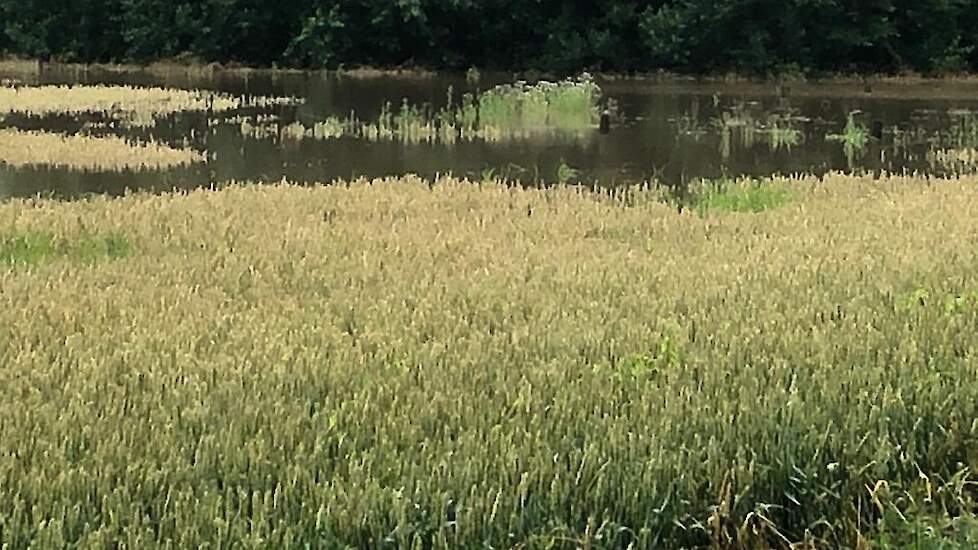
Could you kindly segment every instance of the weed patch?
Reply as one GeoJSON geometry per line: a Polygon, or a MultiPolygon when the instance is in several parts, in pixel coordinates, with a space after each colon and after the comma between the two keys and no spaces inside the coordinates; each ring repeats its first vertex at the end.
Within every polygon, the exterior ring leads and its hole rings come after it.
{"type": "Polygon", "coordinates": [[[11,267],[33,267],[47,261],[61,259],[86,263],[92,263],[102,258],[115,259],[126,257],[131,251],[131,245],[123,235],[115,233],[103,235],[82,235],[73,239],[58,238],[49,233],[37,232],[0,234],[0,265],[11,267]]]}

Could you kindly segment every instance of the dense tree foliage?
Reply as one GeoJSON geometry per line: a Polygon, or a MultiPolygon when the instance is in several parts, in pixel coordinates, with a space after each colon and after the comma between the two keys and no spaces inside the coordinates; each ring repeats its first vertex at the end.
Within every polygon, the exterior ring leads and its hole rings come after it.
{"type": "Polygon", "coordinates": [[[297,0],[270,2],[263,0],[0,0],[0,48],[12,54],[77,61],[144,61],[190,55],[204,61],[308,67],[421,65],[442,68],[478,67],[575,71],[584,68],[624,71],[665,69],[693,72],[734,70],[750,72],[817,71],[892,71],[908,69],[928,72],[978,69],[978,0],[367,0],[297,0]]]}

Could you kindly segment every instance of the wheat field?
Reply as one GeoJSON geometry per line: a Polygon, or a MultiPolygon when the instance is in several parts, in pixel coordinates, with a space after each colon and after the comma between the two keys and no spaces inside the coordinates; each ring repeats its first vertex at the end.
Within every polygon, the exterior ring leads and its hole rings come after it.
{"type": "Polygon", "coordinates": [[[0,166],[6,165],[14,168],[44,166],[86,171],[134,171],[159,170],[189,165],[207,161],[203,153],[187,148],[175,148],[165,144],[151,141],[146,143],[136,142],[112,135],[101,136],[67,135],[46,132],[0,129],[0,166]]]}
{"type": "Polygon", "coordinates": [[[425,181],[411,177],[307,187],[282,184],[68,202],[29,200],[0,203],[0,547],[39,548],[873,548],[881,533],[929,516],[947,537],[971,537],[955,519],[973,509],[972,471],[978,463],[978,179],[864,178],[836,175],[765,181],[788,199],[758,212],[722,208],[678,209],[651,190],[521,189],[495,182],[425,181]]]}
{"type": "Polygon", "coordinates": [[[38,117],[60,114],[75,115],[83,113],[103,113],[121,117],[130,125],[137,127],[152,126],[157,119],[178,112],[211,110],[225,111],[237,108],[242,104],[239,99],[208,92],[160,88],[143,88],[128,86],[50,86],[0,87],[0,113],[14,113],[38,117]]]}

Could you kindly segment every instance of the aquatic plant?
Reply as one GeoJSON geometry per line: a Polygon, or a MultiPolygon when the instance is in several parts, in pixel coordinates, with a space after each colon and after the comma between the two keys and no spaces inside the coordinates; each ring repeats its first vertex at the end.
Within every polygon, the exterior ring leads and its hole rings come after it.
{"type": "Polygon", "coordinates": [[[521,81],[513,85],[500,85],[480,95],[478,99],[480,126],[504,129],[580,129],[593,127],[597,119],[597,104],[602,93],[589,74],[585,74],[576,79],[569,79],[555,83],[544,81],[531,85],[521,81]]]}
{"type": "Polygon", "coordinates": [[[468,85],[473,86],[477,86],[481,81],[482,76],[478,68],[473,66],[468,69],[465,74],[465,78],[468,85]]]}
{"type": "Polygon", "coordinates": [[[0,164],[14,167],[47,166],[91,171],[156,170],[188,165],[207,161],[205,155],[192,149],[176,148],[157,142],[135,142],[111,135],[99,137],[80,135],[65,135],[43,132],[2,129],[0,133],[0,164]]]}
{"type": "Polygon", "coordinates": [[[850,112],[847,116],[847,122],[841,134],[827,134],[825,137],[826,141],[842,143],[845,156],[850,170],[855,169],[855,161],[865,153],[869,140],[869,131],[867,127],[856,120],[855,116],[858,112],[850,112]]]}
{"type": "Polygon", "coordinates": [[[477,139],[493,142],[524,138],[545,131],[578,131],[594,128],[597,118],[597,102],[600,97],[600,89],[586,73],[581,77],[554,83],[544,81],[533,85],[521,82],[511,85],[500,85],[477,96],[470,93],[464,93],[458,105],[453,102],[453,92],[449,88],[447,105],[439,110],[411,104],[405,100],[396,109],[387,102],[374,122],[363,122],[352,116],[345,122],[346,133],[369,140],[396,140],[412,143],[427,143],[436,142],[446,144],[477,139]]]}
{"type": "Polygon", "coordinates": [[[732,179],[727,177],[713,180],[702,180],[689,185],[686,202],[702,213],[713,211],[743,213],[757,213],[784,205],[791,200],[791,192],[787,186],[769,181],[762,181],[750,178],[732,179]]]}
{"type": "MultiPolygon", "coordinates": [[[[757,133],[760,129],[760,123],[744,102],[738,102],[729,109],[723,111],[716,117],[711,120],[711,125],[719,132],[721,157],[725,159],[729,157],[734,144],[750,149],[754,145],[757,133]]],[[[680,133],[687,133],[691,131],[680,125],[678,129],[680,133]]],[[[720,101],[715,96],[714,101],[720,101]]]]}
{"type": "Polygon", "coordinates": [[[398,110],[393,110],[390,102],[384,105],[376,121],[372,123],[362,122],[352,116],[343,123],[347,133],[366,140],[401,141],[407,143],[432,143],[451,144],[461,139],[473,139],[478,133],[477,131],[457,124],[451,111],[446,109],[433,113],[428,106],[418,107],[409,103],[405,99],[398,110]]]}

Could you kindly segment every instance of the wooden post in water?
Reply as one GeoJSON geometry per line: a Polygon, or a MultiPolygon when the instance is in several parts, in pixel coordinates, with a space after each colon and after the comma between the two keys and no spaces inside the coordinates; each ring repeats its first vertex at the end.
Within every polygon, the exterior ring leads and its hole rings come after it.
{"type": "Polygon", "coordinates": [[[878,140],[882,140],[883,130],[883,125],[882,121],[874,120],[871,125],[871,136],[878,140]]]}
{"type": "Polygon", "coordinates": [[[609,134],[611,127],[611,114],[610,110],[606,108],[601,112],[600,117],[599,130],[601,134],[609,134]]]}

